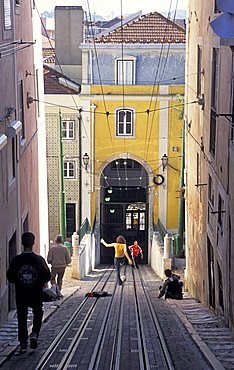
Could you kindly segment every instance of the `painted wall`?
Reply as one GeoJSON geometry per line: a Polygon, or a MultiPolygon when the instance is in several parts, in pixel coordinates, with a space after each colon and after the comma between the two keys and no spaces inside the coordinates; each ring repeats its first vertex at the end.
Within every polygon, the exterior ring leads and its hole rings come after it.
{"type": "MultiPolygon", "coordinates": [[[[123,101],[121,95],[122,91],[122,87],[118,86],[103,86],[104,98],[101,96],[101,91],[100,86],[91,86],[92,102],[96,105],[95,114],[94,137],[95,165],[94,169],[95,175],[95,183],[97,187],[101,173],[100,168],[116,158],[123,156],[135,158],[144,166],[148,165],[149,171],[151,191],[154,195],[154,223],[157,223],[159,215],[165,214],[165,227],[171,230],[177,229],[178,215],[178,194],[181,155],[181,139],[182,121],[178,119],[178,113],[175,109],[171,109],[171,106],[180,104],[177,101],[177,94],[183,92],[183,86],[174,87],[173,90],[167,89],[167,94],[158,95],[153,101],[152,112],[148,114],[146,111],[149,107],[151,98],[150,93],[152,86],[125,86],[124,107],[130,108],[134,110],[134,132],[133,136],[124,138],[116,136],[115,117],[115,110],[123,107],[123,101]],[[162,185],[166,190],[165,202],[166,206],[159,210],[158,199],[162,190],[152,182],[152,176],[159,173],[164,174],[167,179],[166,183],[162,185]],[[161,158],[165,152],[169,156],[169,165],[163,173],[161,162],[161,158]],[[167,116],[164,117],[164,105],[165,101],[169,108],[167,116]],[[165,125],[167,128],[167,137],[163,137],[165,125]],[[177,147],[177,152],[173,152],[173,147],[177,147]],[[105,110],[109,112],[108,118],[105,114],[105,110]],[[160,146],[166,139],[166,145],[160,146]]],[[[99,205],[95,203],[94,197],[92,203],[92,218],[96,212],[99,205]]]]}
{"type": "MultiPolygon", "coordinates": [[[[48,193],[49,215],[49,235],[50,245],[54,242],[55,236],[60,233],[60,224],[59,220],[60,200],[59,196],[60,188],[60,165],[59,160],[60,152],[59,141],[60,143],[59,122],[59,110],[61,108],[62,120],[74,120],[75,124],[74,139],[63,140],[64,160],[68,160],[75,161],[76,165],[74,179],[64,179],[64,186],[66,203],[75,203],[76,207],[76,232],[79,228],[79,226],[83,221],[86,216],[81,212],[81,219],[79,219],[80,215],[79,210],[82,201],[79,194],[80,180],[80,168],[81,170],[81,180],[82,192],[85,187],[86,175],[79,155],[80,151],[79,146],[79,135],[82,135],[83,130],[86,130],[85,123],[89,122],[89,111],[87,107],[77,94],[63,95],[59,94],[53,95],[48,94],[45,96],[46,128],[47,166],[48,176],[48,193]],[[81,124],[78,119],[79,115],[78,110],[82,107],[83,109],[81,124]]],[[[84,204],[84,207],[89,208],[89,204],[84,204]]]]}
{"type": "Polygon", "coordinates": [[[191,0],[189,6],[188,39],[187,57],[186,106],[186,171],[187,185],[186,189],[187,227],[186,246],[187,252],[187,276],[188,286],[193,295],[207,305],[212,305],[216,312],[222,315],[228,325],[234,327],[233,283],[233,265],[234,260],[233,251],[233,207],[231,199],[233,199],[233,171],[231,165],[233,165],[233,143],[230,139],[231,131],[230,122],[224,117],[216,117],[215,155],[210,152],[210,125],[212,88],[211,84],[212,78],[212,59],[213,49],[217,50],[218,54],[217,81],[217,102],[216,113],[231,113],[232,98],[233,54],[228,46],[223,46],[222,41],[212,30],[209,23],[221,14],[215,12],[215,2],[207,2],[203,5],[197,0],[191,0]],[[197,85],[197,54],[198,44],[202,51],[202,62],[201,87],[205,104],[203,110],[201,105],[188,103],[196,99],[197,85]],[[213,268],[213,282],[214,302],[212,303],[210,297],[212,290],[209,272],[213,268]],[[223,200],[222,209],[219,209],[219,196],[223,200]],[[213,261],[209,259],[208,248],[213,256],[213,261]],[[194,186],[199,183],[205,185],[194,186]],[[219,225],[222,219],[222,226],[219,225]]]}

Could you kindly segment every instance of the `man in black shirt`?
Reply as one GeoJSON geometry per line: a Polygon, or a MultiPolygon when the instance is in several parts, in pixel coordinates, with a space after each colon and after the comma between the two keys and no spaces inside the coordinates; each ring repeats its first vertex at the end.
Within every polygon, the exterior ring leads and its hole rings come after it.
{"type": "Polygon", "coordinates": [[[28,307],[32,307],[33,317],[33,325],[32,332],[30,335],[30,348],[35,349],[37,348],[37,341],[41,327],[43,314],[43,285],[50,280],[51,276],[50,271],[43,257],[36,254],[32,251],[35,240],[34,234],[30,232],[26,232],[22,234],[22,244],[24,248],[23,252],[21,254],[14,257],[11,262],[7,274],[8,281],[15,284],[16,292],[16,303],[18,323],[18,337],[20,344],[20,351],[24,353],[27,349],[28,335],[27,323],[28,307]]]}
{"type": "Polygon", "coordinates": [[[173,272],[169,269],[166,269],[164,272],[167,278],[164,282],[164,283],[159,294],[157,298],[160,298],[164,296],[165,294],[165,298],[179,299],[183,299],[183,296],[182,289],[183,284],[180,280],[180,276],[177,275],[172,273],[173,272]]]}

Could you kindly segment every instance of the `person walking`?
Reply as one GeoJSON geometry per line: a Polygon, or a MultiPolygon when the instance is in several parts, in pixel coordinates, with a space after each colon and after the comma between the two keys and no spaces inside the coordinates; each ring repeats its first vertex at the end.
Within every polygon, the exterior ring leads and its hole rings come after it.
{"type": "Polygon", "coordinates": [[[120,235],[116,238],[116,243],[111,243],[109,244],[104,241],[102,238],[100,242],[106,247],[114,247],[115,249],[115,256],[114,261],[116,273],[116,281],[118,285],[122,285],[123,281],[121,280],[120,273],[121,267],[123,266],[124,262],[124,257],[126,257],[128,261],[129,264],[132,265],[132,261],[129,256],[127,250],[126,241],[124,237],[120,235]]]}
{"type": "Polygon", "coordinates": [[[65,271],[67,265],[71,263],[71,258],[70,254],[68,250],[62,243],[62,237],[61,235],[57,235],[55,242],[56,244],[50,248],[47,258],[47,262],[52,265],[51,270],[51,284],[57,284],[61,292],[62,289],[63,279],[63,278],[65,271]]]}
{"type": "Polygon", "coordinates": [[[16,302],[18,325],[18,339],[20,343],[20,352],[26,352],[28,347],[28,331],[27,324],[28,308],[31,307],[33,315],[33,322],[32,331],[30,335],[30,349],[36,349],[38,344],[38,339],[42,323],[43,311],[43,286],[50,280],[51,276],[49,269],[44,258],[38,255],[33,252],[33,246],[35,242],[35,237],[33,233],[29,232],[22,233],[21,239],[23,247],[23,252],[19,255],[15,256],[10,263],[9,268],[7,271],[7,278],[9,282],[15,284],[16,292],[16,302]]]}
{"type": "Polygon", "coordinates": [[[137,241],[134,241],[134,244],[130,246],[129,245],[129,250],[130,250],[133,263],[132,267],[135,268],[139,268],[138,263],[139,258],[139,254],[141,255],[141,259],[143,259],[143,253],[141,247],[139,246],[137,241]]]}

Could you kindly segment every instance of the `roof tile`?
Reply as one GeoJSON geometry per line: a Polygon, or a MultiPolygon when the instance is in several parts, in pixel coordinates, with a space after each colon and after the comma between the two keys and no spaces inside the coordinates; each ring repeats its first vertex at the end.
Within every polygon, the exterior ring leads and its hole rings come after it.
{"type": "Polygon", "coordinates": [[[108,34],[100,36],[99,38],[95,39],[95,43],[119,43],[141,43],[145,44],[172,43],[186,43],[186,32],[184,28],[176,23],[157,12],[149,13],[149,14],[140,16],[138,19],[131,21],[123,26],[116,29],[108,34]]]}

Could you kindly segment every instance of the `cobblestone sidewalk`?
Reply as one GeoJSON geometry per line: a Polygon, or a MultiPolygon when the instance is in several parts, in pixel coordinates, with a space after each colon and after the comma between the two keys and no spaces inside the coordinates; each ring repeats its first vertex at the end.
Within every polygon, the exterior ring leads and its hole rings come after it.
{"type": "MultiPolygon", "coordinates": [[[[6,358],[9,354],[15,350],[18,345],[17,334],[17,322],[16,311],[10,311],[8,318],[8,322],[4,325],[0,327],[0,366],[4,362],[6,358]]],[[[51,302],[44,302],[44,311],[43,322],[59,307],[60,307],[63,302],[76,292],[80,287],[80,281],[72,278],[71,273],[72,270],[70,264],[66,269],[64,279],[62,292],[63,298],[57,301],[51,302]]],[[[29,311],[28,322],[29,332],[32,322],[32,313],[29,311]]]]}

